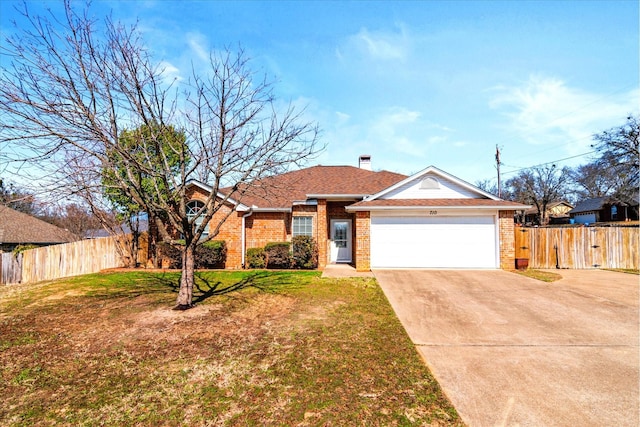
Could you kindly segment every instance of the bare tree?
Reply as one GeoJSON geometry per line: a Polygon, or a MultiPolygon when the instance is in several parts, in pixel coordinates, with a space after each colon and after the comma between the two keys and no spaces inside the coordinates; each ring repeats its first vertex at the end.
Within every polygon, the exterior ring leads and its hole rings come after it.
{"type": "Polygon", "coordinates": [[[0,205],[4,205],[18,211],[32,215],[36,214],[37,209],[35,196],[31,193],[24,190],[18,187],[14,184],[6,181],[0,178],[0,205]]]}
{"type": "MultiPolygon", "coordinates": [[[[79,202],[74,203],[66,203],[62,205],[47,205],[39,216],[39,218],[66,230],[72,233],[80,239],[85,238],[88,232],[101,228],[102,224],[98,216],[94,215],[87,206],[79,202]]],[[[115,222],[114,214],[109,212],[101,212],[101,216],[112,218],[111,223],[115,222]]]]}
{"type": "Polygon", "coordinates": [[[498,186],[496,181],[492,179],[486,179],[482,180],[479,180],[475,182],[475,186],[484,191],[497,196],[498,194],[498,186]]]}
{"type": "Polygon", "coordinates": [[[596,142],[593,146],[597,149],[601,156],[598,162],[605,174],[615,176],[617,181],[613,194],[617,199],[635,206],[634,196],[637,197],[638,189],[640,182],[640,147],[639,143],[640,131],[640,118],[630,115],[624,125],[593,135],[596,142]]]}
{"type": "Polygon", "coordinates": [[[573,168],[570,173],[571,180],[575,188],[574,191],[578,199],[587,199],[607,196],[613,194],[622,185],[620,176],[615,172],[615,168],[611,168],[607,161],[603,159],[597,159],[592,162],[573,168]]]}
{"type": "Polygon", "coordinates": [[[569,175],[569,168],[558,169],[555,164],[551,165],[534,167],[525,170],[515,177],[508,180],[505,184],[508,191],[508,198],[522,203],[534,205],[538,211],[539,223],[543,225],[547,224],[548,220],[547,215],[547,207],[552,202],[559,201],[565,199],[568,191],[569,175]]]}
{"type": "Polygon", "coordinates": [[[38,164],[40,182],[48,182],[52,190],[80,196],[94,206],[104,203],[102,177],[105,170],[116,170],[107,190],[116,189],[151,215],[163,240],[180,247],[182,254],[182,272],[176,309],[191,308],[194,279],[194,256],[196,246],[215,237],[223,223],[234,211],[222,209],[233,200],[241,201],[244,193],[253,181],[281,172],[312,157],[319,151],[316,125],[303,120],[302,114],[290,106],[282,108],[277,103],[270,83],[256,76],[243,52],[234,53],[229,50],[211,55],[208,68],[203,74],[192,68],[189,80],[169,82],[162,69],[146,49],[136,26],[125,26],[107,18],[102,22],[89,19],[88,8],[78,12],[65,0],[65,17],[31,15],[25,5],[23,13],[30,25],[7,39],[2,48],[3,64],[0,80],[0,144],[22,148],[5,150],[7,160],[38,164]],[[203,208],[195,218],[187,213],[188,181],[197,177],[206,179],[211,188],[203,208]],[[134,155],[121,136],[127,129],[149,128],[144,135],[145,140],[134,155]],[[186,141],[172,143],[163,137],[175,127],[185,134],[186,141]],[[203,240],[203,232],[213,216],[208,236],[203,240]],[[223,195],[218,192],[223,187],[232,188],[223,195]]]}

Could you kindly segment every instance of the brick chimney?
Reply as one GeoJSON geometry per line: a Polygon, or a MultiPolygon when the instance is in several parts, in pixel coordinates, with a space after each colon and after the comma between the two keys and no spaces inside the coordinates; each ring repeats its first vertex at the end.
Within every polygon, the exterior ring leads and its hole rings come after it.
{"type": "Polygon", "coordinates": [[[371,167],[371,156],[369,155],[361,155],[359,158],[359,168],[367,170],[372,170],[371,167]]]}

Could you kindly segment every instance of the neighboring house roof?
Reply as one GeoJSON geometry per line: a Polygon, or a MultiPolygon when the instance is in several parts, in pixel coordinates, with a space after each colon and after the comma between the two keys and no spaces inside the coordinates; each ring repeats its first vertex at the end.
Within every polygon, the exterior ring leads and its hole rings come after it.
{"type": "Polygon", "coordinates": [[[52,244],[65,243],[77,240],[76,236],[68,231],[29,215],[9,208],[4,206],[0,206],[0,244],[52,244]]]}
{"type": "Polygon", "coordinates": [[[573,209],[568,212],[570,214],[575,214],[579,213],[597,211],[602,209],[603,207],[610,199],[609,197],[600,197],[596,198],[586,199],[579,202],[577,204],[573,209]]]}
{"type": "MultiPolygon", "coordinates": [[[[296,202],[304,201],[310,198],[318,198],[355,200],[380,191],[406,178],[404,175],[386,171],[372,171],[351,166],[315,166],[290,172],[256,181],[240,190],[244,190],[244,194],[237,193],[233,196],[245,205],[265,209],[290,208],[296,202]]],[[[227,193],[230,188],[221,189],[221,193],[227,193]]]]}
{"type": "MultiPolygon", "coordinates": [[[[574,206],[565,201],[559,201],[557,202],[552,202],[547,205],[547,212],[551,211],[555,208],[559,206],[564,205],[571,209],[572,208],[574,208],[574,206]]],[[[527,215],[533,214],[537,214],[538,212],[537,208],[535,206],[531,208],[526,210],[525,213],[527,215]]]]}

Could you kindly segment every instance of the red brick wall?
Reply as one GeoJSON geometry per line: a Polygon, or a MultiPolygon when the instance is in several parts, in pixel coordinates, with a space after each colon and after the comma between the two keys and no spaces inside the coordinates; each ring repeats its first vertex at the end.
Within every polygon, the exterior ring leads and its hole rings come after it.
{"type": "Polygon", "coordinates": [[[356,213],[355,228],[357,231],[355,241],[355,266],[357,271],[370,271],[370,212],[357,211],[356,213]]]}
{"type": "MultiPolygon", "coordinates": [[[[287,241],[289,225],[289,214],[285,212],[255,212],[245,219],[246,241],[246,248],[264,247],[268,242],[278,242],[287,241]]],[[[240,231],[240,225],[237,230],[240,231]]]]}
{"type": "Polygon", "coordinates": [[[499,211],[498,225],[499,229],[500,250],[500,268],[510,270],[515,268],[515,248],[514,225],[514,211],[499,211]]]}
{"type": "Polygon", "coordinates": [[[329,248],[328,231],[327,208],[327,204],[326,200],[318,200],[317,211],[317,234],[316,239],[318,247],[318,268],[323,269],[329,261],[329,248]]]}

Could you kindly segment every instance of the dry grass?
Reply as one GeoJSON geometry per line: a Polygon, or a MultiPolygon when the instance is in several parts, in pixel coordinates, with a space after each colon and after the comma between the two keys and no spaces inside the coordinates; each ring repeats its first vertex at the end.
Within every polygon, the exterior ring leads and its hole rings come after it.
{"type": "Polygon", "coordinates": [[[546,282],[553,282],[561,279],[563,277],[559,274],[548,271],[545,271],[533,269],[527,269],[525,270],[512,270],[516,273],[528,277],[538,280],[546,282]]]}
{"type": "Polygon", "coordinates": [[[255,425],[339,426],[350,425],[462,425],[456,413],[417,354],[374,279],[322,279],[314,272],[209,272],[200,274],[195,308],[185,312],[172,312],[177,274],[123,272],[87,276],[28,287],[8,287],[0,290],[0,369],[4,400],[0,408],[0,425],[188,425],[192,426],[255,425]]]}
{"type": "Polygon", "coordinates": [[[640,275],[640,270],[636,269],[605,269],[611,271],[626,273],[629,274],[640,275]]]}

